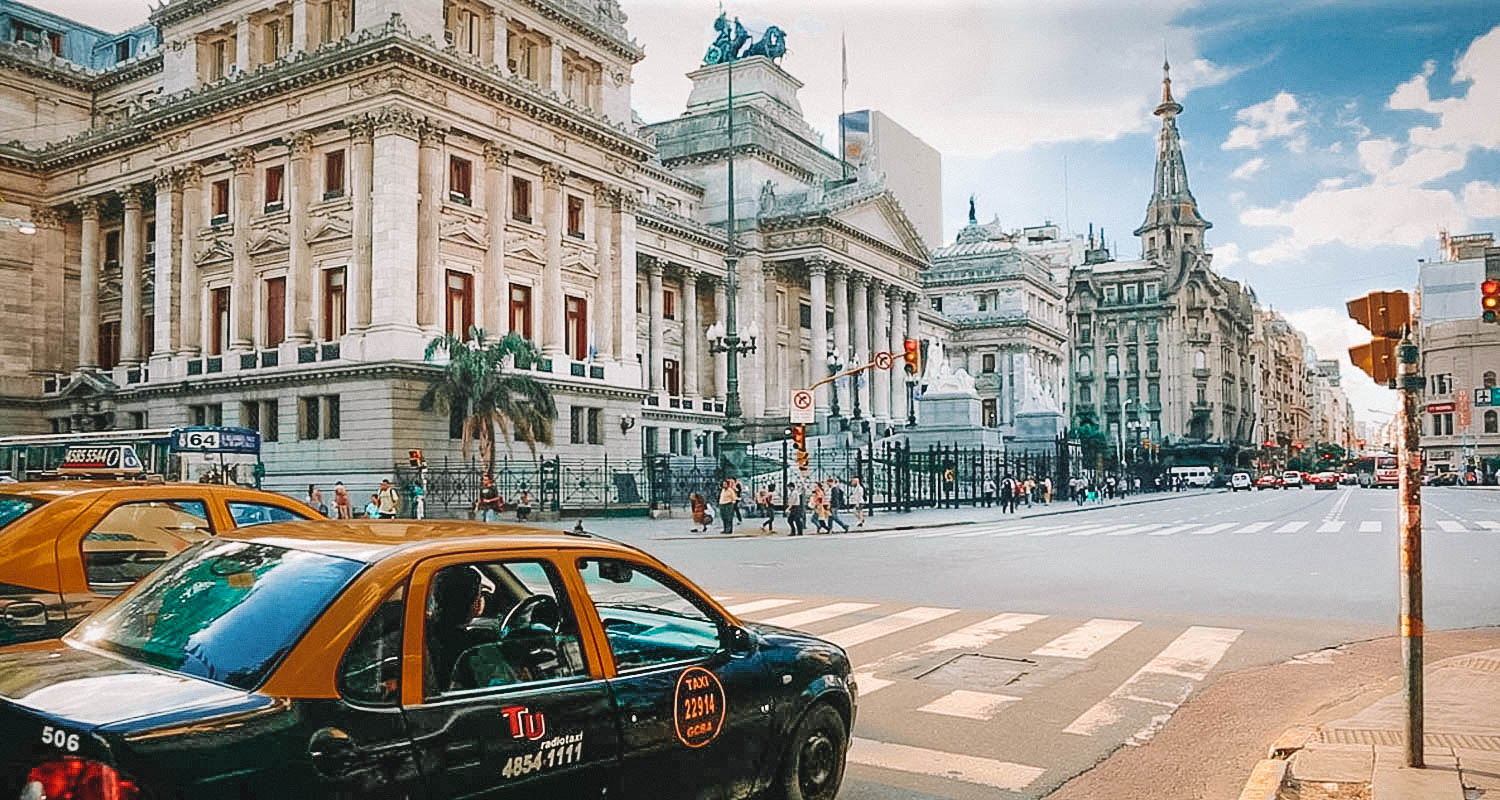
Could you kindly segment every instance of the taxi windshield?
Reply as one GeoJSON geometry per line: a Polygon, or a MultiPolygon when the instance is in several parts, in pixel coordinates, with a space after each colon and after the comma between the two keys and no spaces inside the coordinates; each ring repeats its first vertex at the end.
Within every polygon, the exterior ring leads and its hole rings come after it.
{"type": "Polygon", "coordinates": [[[41,505],[43,501],[29,497],[11,494],[0,494],[0,530],[4,528],[30,511],[41,505]]]}
{"type": "Polygon", "coordinates": [[[257,687],[319,614],[364,565],[357,561],[258,543],[211,540],[191,546],[150,577],[135,586],[122,599],[84,622],[76,636],[82,642],[164,669],[189,674],[245,690],[257,687]]]}

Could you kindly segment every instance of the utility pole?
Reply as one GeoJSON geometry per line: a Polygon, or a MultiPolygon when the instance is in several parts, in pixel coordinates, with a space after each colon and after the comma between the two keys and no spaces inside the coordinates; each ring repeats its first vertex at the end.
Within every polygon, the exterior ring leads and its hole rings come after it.
{"type": "Polygon", "coordinates": [[[1400,472],[1398,488],[1398,517],[1401,583],[1399,624],[1402,641],[1406,733],[1405,766],[1423,768],[1423,647],[1422,572],[1420,408],[1425,381],[1419,366],[1419,349],[1412,336],[1409,298],[1405,292],[1374,292],[1347,302],[1349,315],[1376,336],[1370,343],[1349,348],[1351,360],[1377,382],[1400,391],[1397,438],[1400,472]]]}

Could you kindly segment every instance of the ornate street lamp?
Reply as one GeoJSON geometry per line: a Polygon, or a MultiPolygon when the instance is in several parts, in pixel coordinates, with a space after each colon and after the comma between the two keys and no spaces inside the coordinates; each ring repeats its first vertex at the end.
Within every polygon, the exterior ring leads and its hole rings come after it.
{"type": "MultiPolygon", "coordinates": [[[[830,378],[835,376],[843,370],[844,364],[835,348],[830,344],[826,354],[827,366],[830,378]]],[[[838,382],[834,379],[829,386],[830,390],[831,417],[838,419],[841,415],[839,400],[838,382]]]]}

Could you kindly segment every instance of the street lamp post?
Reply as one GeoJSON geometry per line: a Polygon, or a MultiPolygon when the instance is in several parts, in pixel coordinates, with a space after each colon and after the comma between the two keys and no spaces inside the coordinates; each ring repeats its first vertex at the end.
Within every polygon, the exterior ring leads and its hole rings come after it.
{"type": "Polygon", "coordinates": [[[908,418],[907,423],[909,427],[915,427],[917,423],[916,416],[916,403],[915,392],[919,381],[918,377],[908,364],[905,378],[907,393],[908,418]]]}
{"type": "Polygon", "coordinates": [[[1119,469],[1122,476],[1125,471],[1125,451],[1124,446],[1127,412],[1134,399],[1127,397],[1122,401],[1121,410],[1120,425],[1118,429],[1118,435],[1119,469]]]}
{"type": "MultiPolygon", "coordinates": [[[[835,348],[830,346],[826,354],[827,366],[831,379],[843,370],[844,364],[835,348]]],[[[839,420],[841,430],[844,423],[840,412],[838,383],[835,379],[830,387],[830,416],[839,420]]]]}

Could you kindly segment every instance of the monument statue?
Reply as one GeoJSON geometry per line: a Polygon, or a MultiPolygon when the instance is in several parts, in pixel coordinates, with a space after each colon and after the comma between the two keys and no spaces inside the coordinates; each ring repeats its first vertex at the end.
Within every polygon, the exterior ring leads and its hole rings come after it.
{"type": "Polygon", "coordinates": [[[934,341],[928,345],[928,357],[927,368],[924,372],[923,381],[926,385],[923,395],[933,397],[958,395],[978,398],[974,378],[963,369],[953,369],[947,358],[939,341],[934,341]]]}
{"type": "Polygon", "coordinates": [[[726,13],[721,11],[714,23],[715,39],[706,52],[704,58],[704,67],[754,56],[763,56],[774,60],[786,55],[785,32],[775,25],[769,26],[760,40],[746,47],[752,37],[737,17],[731,22],[726,13]]]}
{"type": "Polygon", "coordinates": [[[776,196],[774,183],[771,179],[767,179],[760,189],[758,208],[758,214],[763,215],[770,214],[773,210],[776,202],[776,196]]]}

